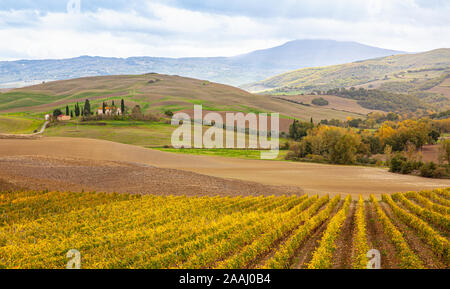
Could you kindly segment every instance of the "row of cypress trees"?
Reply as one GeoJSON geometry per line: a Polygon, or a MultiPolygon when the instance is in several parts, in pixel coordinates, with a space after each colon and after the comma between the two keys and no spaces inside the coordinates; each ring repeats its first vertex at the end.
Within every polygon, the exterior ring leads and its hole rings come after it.
{"type": "MultiPolygon", "coordinates": [[[[74,110],[70,110],[68,105],[65,110],[66,114],[66,115],[70,115],[72,117],[77,116],[75,117],[84,116],[88,116],[93,114],[90,103],[88,99],[86,99],[84,104],[85,105],[80,107],[79,103],[77,102],[74,108],[74,110]]],[[[125,105],[124,100],[123,98],[121,101],[121,110],[123,114],[125,110],[125,105]]],[[[53,113],[55,117],[60,115],[62,114],[61,110],[57,109],[53,113]]],[[[103,110],[105,110],[105,108],[106,104],[104,102],[103,104],[103,110]]],[[[116,106],[113,100],[112,105],[112,106],[116,106]]]]}

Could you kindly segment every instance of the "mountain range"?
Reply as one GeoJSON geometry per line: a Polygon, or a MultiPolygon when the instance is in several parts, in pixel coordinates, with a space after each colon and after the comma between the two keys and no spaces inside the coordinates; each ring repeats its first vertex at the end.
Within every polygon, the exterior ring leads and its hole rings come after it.
{"type": "Polygon", "coordinates": [[[117,58],[84,56],[68,59],[63,59],[4,61],[0,62],[0,87],[19,87],[49,81],[60,80],[90,76],[98,76],[128,74],[140,74],[152,72],[190,77],[237,86],[262,80],[274,75],[301,68],[333,65],[386,56],[400,54],[404,52],[369,46],[354,42],[343,42],[331,40],[294,40],[279,46],[232,57],[210,57],[178,58],[144,57],[117,58]]]}

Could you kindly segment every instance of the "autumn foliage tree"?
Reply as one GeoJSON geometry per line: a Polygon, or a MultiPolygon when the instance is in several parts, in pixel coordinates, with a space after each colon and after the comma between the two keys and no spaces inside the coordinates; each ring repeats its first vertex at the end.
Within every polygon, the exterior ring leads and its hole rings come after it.
{"type": "Polygon", "coordinates": [[[322,125],[311,130],[309,134],[301,140],[301,142],[297,145],[296,150],[299,158],[302,158],[310,156],[321,156],[330,163],[339,164],[352,164],[356,162],[356,157],[361,145],[361,136],[351,129],[341,128],[322,125]]]}
{"type": "Polygon", "coordinates": [[[390,145],[394,151],[401,151],[405,150],[408,143],[411,143],[415,145],[416,149],[420,149],[424,145],[431,142],[430,131],[431,133],[431,125],[430,121],[426,120],[413,120],[409,119],[398,123],[389,122],[385,122],[378,130],[377,135],[381,141],[385,145],[390,145]]]}

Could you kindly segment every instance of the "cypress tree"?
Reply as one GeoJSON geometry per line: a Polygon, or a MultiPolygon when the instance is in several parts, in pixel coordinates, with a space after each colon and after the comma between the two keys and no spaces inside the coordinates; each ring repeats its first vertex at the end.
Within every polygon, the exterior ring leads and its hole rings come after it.
{"type": "Polygon", "coordinates": [[[121,101],[121,113],[124,114],[125,112],[125,104],[123,98],[121,101]]]}
{"type": "Polygon", "coordinates": [[[73,118],[73,111],[71,109],[70,114],[71,118],[73,118]]]}
{"type": "Polygon", "coordinates": [[[105,102],[103,102],[102,107],[103,114],[107,113],[106,112],[106,106],[105,102]]]}
{"type": "Polygon", "coordinates": [[[88,99],[86,99],[84,109],[84,115],[88,115],[87,116],[91,115],[91,110],[90,103],[88,99]]]}
{"type": "Polygon", "coordinates": [[[61,114],[62,116],[62,113],[60,109],[55,109],[53,112],[53,116],[56,117],[60,116],[61,114]]]}
{"type": "Polygon", "coordinates": [[[80,108],[78,102],[77,102],[75,106],[75,115],[76,117],[80,116],[80,108]]]}
{"type": "Polygon", "coordinates": [[[69,108],[70,107],[66,106],[66,114],[68,117],[69,113],[69,108]]]}

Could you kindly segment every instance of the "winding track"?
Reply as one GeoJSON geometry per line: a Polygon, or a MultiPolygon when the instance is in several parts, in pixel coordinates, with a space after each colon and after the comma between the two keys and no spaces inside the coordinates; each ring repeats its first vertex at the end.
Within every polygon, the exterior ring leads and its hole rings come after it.
{"type": "Polygon", "coordinates": [[[19,139],[0,139],[0,157],[32,155],[37,156],[73,157],[101,161],[113,161],[144,164],[158,167],[189,171],[216,177],[227,178],[256,182],[269,185],[297,186],[309,193],[349,193],[355,196],[360,193],[364,195],[399,192],[415,191],[440,187],[450,187],[450,180],[429,179],[390,173],[383,169],[353,166],[343,166],[277,161],[249,160],[243,159],[167,153],[135,146],[94,139],[42,137],[38,139],[29,140],[19,139]]]}
{"type": "Polygon", "coordinates": [[[4,134],[0,133],[0,139],[32,139],[42,135],[44,133],[47,126],[50,122],[49,121],[45,121],[45,123],[44,123],[39,131],[31,134],[4,134]]]}

